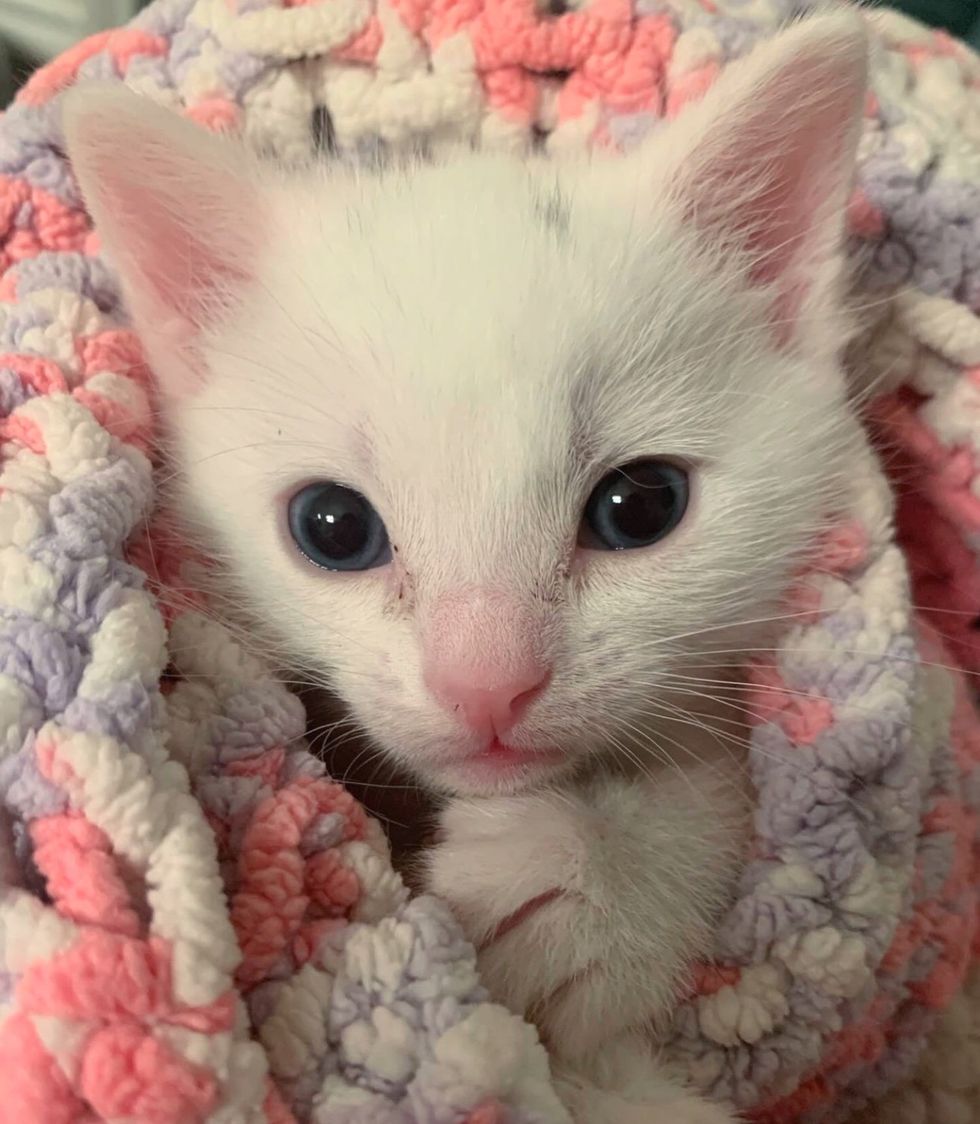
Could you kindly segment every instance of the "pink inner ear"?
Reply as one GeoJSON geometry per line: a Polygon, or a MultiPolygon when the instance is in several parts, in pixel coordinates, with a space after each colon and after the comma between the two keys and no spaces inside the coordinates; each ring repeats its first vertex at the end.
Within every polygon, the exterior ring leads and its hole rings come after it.
{"type": "Polygon", "coordinates": [[[250,277],[262,225],[252,169],[242,151],[228,140],[208,135],[197,126],[130,93],[81,89],[67,108],[66,137],[76,174],[107,253],[119,271],[137,327],[146,342],[158,343],[166,349],[187,342],[220,314],[230,292],[250,277]]]}
{"type": "Polygon", "coordinates": [[[843,230],[843,208],[853,168],[851,146],[859,116],[865,82],[862,55],[852,44],[841,54],[839,40],[816,43],[808,55],[804,48],[794,52],[710,126],[688,161],[687,184],[682,188],[686,211],[693,224],[750,255],[749,278],[755,284],[775,287],[774,320],[789,335],[813,275],[812,265],[834,250],[843,230]]]}
{"type": "Polygon", "coordinates": [[[135,286],[143,290],[140,296],[150,305],[156,305],[158,313],[175,317],[188,327],[199,327],[217,296],[230,287],[243,283],[249,278],[245,265],[220,242],[209,240],[206,219],[212,208],[202,211],[197,229],[189,224],[190,215],[180,215],[172,207],[172,201],[143,184],[129,182],[107,187],[108,191],[131,216],[134,236],[130,243],[121,247],[124,257],[138,259],[133,263],[120,263],[135,286]]]}
{"type": "Polygon", "coordinates": [[[760,92],[760,115],[739,139],[744,143],[729,149],[733,170],[759,169],[759,189],[750,192],[744,214],[744,247],[756,260],[749,273],[758,284],[771,284],[784,274],[824,214],[829,197],[835,193],[847,171],[841,167],[844,145],[854,118],[854,94],[847,84],[834,83],[823,67],[801,62],[797,72],[777,75],[768,88],[760,92]],[[812,92],[821,83],[825,85],[824,96],[813,100],[812,92]],[[795,122],[786,108],[799,107],[795,122]]]}

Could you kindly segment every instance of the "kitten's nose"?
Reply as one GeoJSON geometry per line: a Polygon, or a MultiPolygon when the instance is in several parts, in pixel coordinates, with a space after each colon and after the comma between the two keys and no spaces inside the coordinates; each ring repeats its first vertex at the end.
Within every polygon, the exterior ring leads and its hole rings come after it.
{"type": "Polygon", "coordinates": [[[448,668],[433,672],[427,678],[429,688],[442,705],[459,716],[473,731],[482,735],[501,737],[520,721],[528,707],[546,686],[549,676],[548,668],[530,664],[523,673],[493,686],[483,686],[460,668],[460,674],[454,669],[448,668]]]}
{"type": "Polygon", "coordinates": [[[543,655],[542,636],[544,629],[540,608],[501,589],[469,586],[443,595],[430,611],[424,630],[424,682],[440,705],[480,735],[501,737],[518,723],[533,700],[540,695],[550,677],[550,668],[543,655]]]}

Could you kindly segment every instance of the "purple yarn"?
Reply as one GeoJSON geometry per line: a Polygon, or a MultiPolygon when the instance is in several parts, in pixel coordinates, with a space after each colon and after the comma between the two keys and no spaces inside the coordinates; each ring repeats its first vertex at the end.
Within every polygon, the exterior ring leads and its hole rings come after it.
{"type": "Polygon", "coordinates": [[[0,418],[6,417],[22,405],[30,398],[34,397],[36,392],[30,387],[11,369],[0,367],[0,418]]]}
{"type": "Polygon", "coordinates": [[[60,548],[68,559],[79,560],[117,552],[131,534],[132,528],[148,511],[149,497],[146,477],[141,475],[131,461],[119,459],[81,480],[70,482],[50,501],[49,511],[60,548]]]}
{"type": "Polygon", "coordinates": [[[111,737],[122,742],[137,741],[137,735],[148,724],[156,698],[138,678],[132,678],[116,685],[109,694],[99,699],[76,697],[64,711],[63,722],[72,728],[111,737]]]}
{"type": "Polygon", "coordinates": [[[222,79],[230,94],[239,101],[248,91],[269,69],[269,62],[261,57],[243,52],[225,52],[222,59],[221,68],[222,79]]]}
{"type": "Polygon", "coordinates": [[[0,760],[0,789],[4,794],[4,807],[15,816],[27,822],[40,817],[58,814],[64,811],[67,806],[67,797],[63,790],[54,785],[41,775],[38,769],[31,742],[16,754],[0,760]]]}
{"type": "Polygon", "coordinates": [[[6,318],[0,338],[0,345],[6,351],[25,351],[24,336],[30,332],[48,327],[52,318],[47,310],[39,307],[19,305],[6,318]]]}
{"type": "Polygon", "coordinates": [[[185,26],[189,15],[198,0],[156,0],[138,13],[131,25],[148,33],[165,38],[171,38],[181,28],[185,26]]]}
{"type": "MultiPolygon", "coordinates": [[[[117,278],[100,259],[64,252],[43,252],[18,264],[15,272],[17,296],[22,299],[37,291],[54,288],[76,291],[85,298],[92,301],[102,313],[113,314],[120,310],[120,292],[117,278]]],[[[63,170],[63,163],[59,162],[59,167],[63,170]]]]}
{"type": "Polygon", "coordinates": [[[78,69],[78,82],[85,82],[91,81],[95,82],[112,81],[121,77],[119,67],[113,58],[105,53],[99,53],[85,60],[78,69]]]}
{"type": "Polygon", "coordinates": [[[85,664],[84,655],[52,627],[38,621],[29,623],[12,634],[0,635],[0,673],[25,688],[35,691],[49,717],[58,714],[67,706],[76,692],[85,664]]]}
{"type": "Polygon", "coordinates": [[[213,38],[204,28],[194,24],[185,24],[174,34],[167,63],[168,68],[176,84],[181,82],[187,67],[193,64],[201,52],[205,44],[214,42],[213,38]]]}

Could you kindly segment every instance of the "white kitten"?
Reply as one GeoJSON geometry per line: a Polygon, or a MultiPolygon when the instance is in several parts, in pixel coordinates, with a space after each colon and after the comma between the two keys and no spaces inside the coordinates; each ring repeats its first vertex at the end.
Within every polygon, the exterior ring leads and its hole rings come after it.
{"type": "Polygon", "coordinates": [[[277,171],[128,94],[97,88],[71,95],[66,121],[70,154],[161,384],[189,524],[202,529],[250,616],[296,664],[324,673],[376,743],[450,798],[428,869],[430,886],[454,904],[497,997],[536,1019],[559,1067],[576,1117],[589,1124],[730,1119],[659,1072],[651,1044],[693,957],[703,955],[737,873],[746,827],[742,731],[731,671],[741,650],[760,644],[813,532],[843,489],[856,428],[847,410],[838,354],[847,332],[838,292],[844,209],[864,93],[866,46],[858,17],[840,14],[794,28],[729,69],[706,99],[624,158],[558,165],[461,151],[441,163],[371,174],[336,168],[277,171]]]}

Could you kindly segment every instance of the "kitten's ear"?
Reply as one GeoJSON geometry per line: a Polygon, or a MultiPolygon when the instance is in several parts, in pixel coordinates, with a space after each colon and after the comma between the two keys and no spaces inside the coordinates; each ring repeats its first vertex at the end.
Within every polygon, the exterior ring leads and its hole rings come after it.
{"type": "Polygon", "coordinates": [[[67,151],[86,204],[109,259],[118,270],[133,319],[166,392],[177,395],[192,390],[200,375],[195,346],[202,330],[217,323],[227,309],[236,289],[251,278],[262,230],[253,167],[241,146],[212,134],[143,98],[118,86],[96,85],[74,89],[65,99],[63,121],[67,151]]]}
{"type": "Polygon", "coordinates": [[[665,190],[677,200],[687,220],[704,233],[707,245],[744,254],[750,284],[773,287],[773,321],[782,344],[793,338],[802,311],[836,282],[835,261],[844,241],[846,204],[851,189],[868,79],[868,42],[862,18],[851,12],[808,20],[765,43],[727,70],[699,104],[686,111],[660,140],[660,152],[669,151],[665,190]]]}

